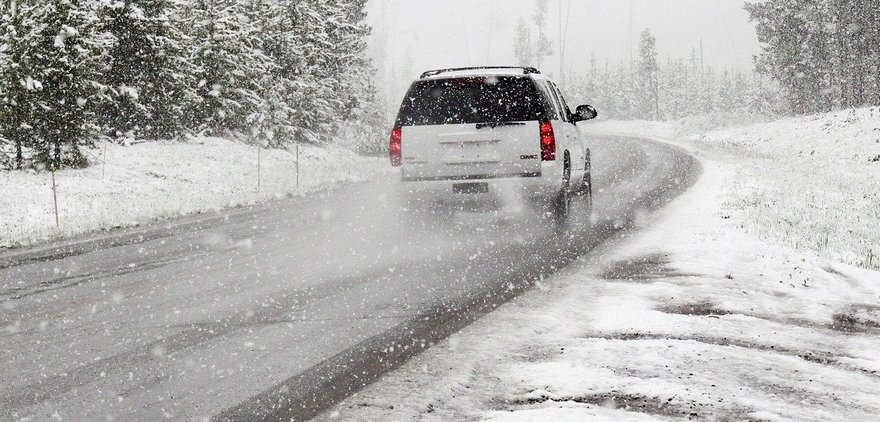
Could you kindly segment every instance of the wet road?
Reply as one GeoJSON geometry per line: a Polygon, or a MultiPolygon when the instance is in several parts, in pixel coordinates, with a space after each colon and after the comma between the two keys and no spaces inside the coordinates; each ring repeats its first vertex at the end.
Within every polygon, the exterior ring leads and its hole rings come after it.
{"type": "Polygon", "coordinates": [[[671,146],[631,138],[593,136],[594,208],[591,220],[581,199],[575,201],[572,220],[561,230],[537,210],[509,207],[499,212],[427,215],[405,211],[393,180],[354,185],[333,192],[196,217],[127,232],[82,239],[60,249],[49,248],[0,254],[0,419],[127,420],[185,419],[250,420],[304,420],[343,398],[582,255],[650,210],[657,208],[688,187],[699,174],[699,165],[686,153],[671,146]]]}

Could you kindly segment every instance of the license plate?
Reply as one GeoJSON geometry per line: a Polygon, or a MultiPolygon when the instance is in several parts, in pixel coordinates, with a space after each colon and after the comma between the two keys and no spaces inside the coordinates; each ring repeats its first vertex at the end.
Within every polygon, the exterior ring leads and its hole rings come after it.
{"type": "Polygon", "coordinates": [[[453,192],[456,194],[480,194],[489,192],[489,188],[488,183],[458,183],[453,185],[453,192]]]}

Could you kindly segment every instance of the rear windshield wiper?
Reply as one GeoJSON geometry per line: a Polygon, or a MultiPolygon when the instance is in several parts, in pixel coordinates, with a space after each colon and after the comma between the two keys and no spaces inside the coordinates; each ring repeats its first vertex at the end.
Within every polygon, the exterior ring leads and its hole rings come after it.
{"type": "Polygon", "coordinates": [[[482,129],[488,127],[494,128],[504,126],[522,126],[526,124],[522,122],[488,122],[484,123],[476,123],[476,129],[482,129]]]}

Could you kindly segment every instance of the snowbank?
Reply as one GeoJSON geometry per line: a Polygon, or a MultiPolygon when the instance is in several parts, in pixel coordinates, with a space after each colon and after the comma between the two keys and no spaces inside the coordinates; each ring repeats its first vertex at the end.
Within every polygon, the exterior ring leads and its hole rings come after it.
{"type": "Polygon", "coordinates": [[[110,144],[106,147],[106,167],[102,166],[103,146],[89,151],[93,165],[87,169],[73,170],[67,169],[56,173],[60,226],[55,225],[51,175],[47,172],[0,172],[0,247],[24,246],[56,238],[111,228],[143,224],[154,220],[224,208],[244,205],[331,188],[340,184],[365,180],[389,167],[383,159],[361,157],[348,150],[332,146],[320,147],[306,145],[300,146],[300,177],[298,189],[296,185],[296,160],[292,150],[264,149],[260,151],[260,183],[257,191],[258,153],[256,146],[218,138],[195,138],[185,142],[148,142],[125,146],[110,144]]]}
{"type": "Polygon", "coordinates": [[[816,251],[828,258],[871,269],[880,269],[880,138],[880,108],[864,108],[711,131],[706,129],[729,119],[706,117],[670,122],[602,122],[591,128],[598,132],[629,133],[677,140],[702,155],[737,168],[736,184],[724,200],[728,214],[744,228],[764,239],[782,243],[799,249],[816,251]]]}
{"type": "Polygon", "coordinates": [[[813,254],[766,242],[746,231],[729,214],[727,199],[741,182],[737,165],[703,159],[704,176],[692,190],[646,221],[646,227],[613,240],[558,275],[439,344],[323,416],[330,420],[600,420],[617,421],[672,420],[832,421],[873,420],[880,412],[880,306],[880,273],[822,259],[813,254]]]}
{"type": "Polygon", "coordinates": [[[733,162],[740,162],[737,191],[728,200],[729,207],[746,229],[766,239],[784,242],[799,249],[813,249],[832,259],[867,268],[880,269],[880,184],[880,109],[860,109],[823,115],[793,119],[710,133],[694,140],[695,146],[733,162]]]}

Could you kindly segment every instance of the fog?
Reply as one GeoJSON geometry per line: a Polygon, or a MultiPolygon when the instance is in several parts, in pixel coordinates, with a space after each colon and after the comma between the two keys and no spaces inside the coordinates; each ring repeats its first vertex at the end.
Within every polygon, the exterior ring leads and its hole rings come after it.
{"type": "MultiPolygon", "coordinates": [[[[704,62],[708,65],[736,70],[751,70],[752,58],[759,50],[754,28],[743,8],[744,0],[620,0],[616,1],[582,0],[549,0],[546,32],[556,52],[561,38],[565,40],[564,71],[569,74],[586,70],[593,55],[599,65],[616,64],[638,54],[638,37],[645,28],[649,28],[657,38],[657,46],[661,61],[670,57],[688,57],[692,51],[702,52],[704,62]],[[562,6],[561,20],[563,29],[568,24],[565,37],[560,36],[560,2],[562,6]]],[[[480,65],[516,64],[513,54],[514,29],[521,16],[530,23],[536,9],[535,0],[370,0],[368,22],[373,28],[369,50],[379,72],[378,80],[386,97],[392,104],[399,101],[407,84],[425,69],[480,65]]],[[[547,58],[541,66],[543,72],[558,77],[560,68],[559,55],[547,58]]]]}

